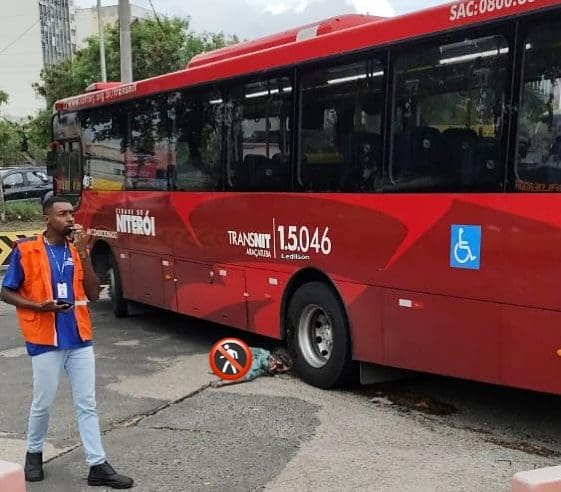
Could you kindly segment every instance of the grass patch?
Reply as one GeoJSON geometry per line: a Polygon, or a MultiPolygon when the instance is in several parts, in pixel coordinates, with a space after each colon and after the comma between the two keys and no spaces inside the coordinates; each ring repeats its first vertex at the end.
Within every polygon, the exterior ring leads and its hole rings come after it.
{"type": "Polygon", "coordinates": [[[39,220],[42,216],[42,207],[39,200],[19,200],[11,202],[11,201],[6,202],[6,217],[7,221],[32,221],[39,220]]]}

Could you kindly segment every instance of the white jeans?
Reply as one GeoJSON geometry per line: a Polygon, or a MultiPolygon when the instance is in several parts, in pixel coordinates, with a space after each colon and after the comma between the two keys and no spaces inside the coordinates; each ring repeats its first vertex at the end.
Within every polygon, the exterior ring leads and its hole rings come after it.
{"type": "Polygon", "coordinates": [[[99,422],[96,410],[95,391],[95,360],[92,346],[69,350],[55,350],[31,357],[33,373],[33,398],[29,418],[27,450],[32,453],[42,452],[44,441],[47,435],[50,408],[55,398],[61,373],[64,368],[70,382],[81,439],[85,449],[86,460],[89,466],[99,465],[105,461],[105,454],[101,441],[99,422]]]}

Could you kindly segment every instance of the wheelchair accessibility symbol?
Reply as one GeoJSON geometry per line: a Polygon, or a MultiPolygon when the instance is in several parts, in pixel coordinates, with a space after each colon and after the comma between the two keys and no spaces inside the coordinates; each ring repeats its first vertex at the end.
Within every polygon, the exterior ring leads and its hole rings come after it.
{"type": "Polygon", "coordinates": [[[480,270],[481,231],[481,226],[467,225],[451,225],[450,267],[454,268],[458,268],[480,270]]]}

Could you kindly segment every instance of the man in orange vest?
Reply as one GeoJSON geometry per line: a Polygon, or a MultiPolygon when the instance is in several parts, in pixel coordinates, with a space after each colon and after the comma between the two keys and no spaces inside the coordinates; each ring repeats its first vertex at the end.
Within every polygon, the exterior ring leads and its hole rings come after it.
{"type": "Polygon", "coordinates": [[[65,370],[71,384],[80,433],[89,467],[88,484],[123,489],[132,487],[133,479],[116,473],[107,461],[102,444],[95,400],[95,362],[92,344],[92,327],[87,302],[99,299],[100,287],[86,248],[87,243],[82,226],[75,224],[73,205],[67,200],[57,196],[44,201],[43,210],[46,221],[46,232],[36,237],[19,240],[13,251],[10,264],[4,278],[0,295],[2,300],[16,307],[19,324],[32,362],[33,376],[33,401],[30,409],[25,473],[26,481],[43,481],[42,451],[47,432],[50,408],[55,398],[61,372],[65,370]]]}

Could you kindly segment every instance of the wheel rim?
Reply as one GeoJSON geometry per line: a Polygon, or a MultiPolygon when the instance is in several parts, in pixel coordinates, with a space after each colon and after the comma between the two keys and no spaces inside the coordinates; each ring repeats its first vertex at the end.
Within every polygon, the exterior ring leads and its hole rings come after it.
{"type": "Polygon", "coordinates": [[[305,307],[300,316],[297,331],[298,344],[302,354],[307,363],[315,368],[320,368],[326,365],[331,357],[333,348],[333,329],[330,317],[320,306],[311,304],[305,307]]]}

